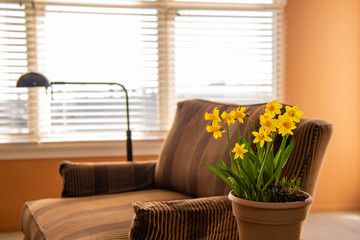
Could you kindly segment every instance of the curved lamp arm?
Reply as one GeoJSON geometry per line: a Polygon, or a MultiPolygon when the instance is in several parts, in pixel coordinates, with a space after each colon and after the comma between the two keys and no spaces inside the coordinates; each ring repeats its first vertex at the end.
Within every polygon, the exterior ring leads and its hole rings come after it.
{"type": "Polygon", "coordinates": [[[77,85],[85,84],[89,84],[96,85],[94,84],[103,85],[116,85],[121,87],[125,93],[126,103],[127,128],[127,135],[126,133],[127,138],[126,142],[127,148],[127,161],[133,161],[132,144],[129,114],[129,107],[128,94],[126,88],[121,84],[113,82],[51,82],[43,75],[37,73],[31,72],[23,75],[18,79],[16,87],[46,87],[46,88],[52,85],[62,85],[79,84],[77,85]]]}

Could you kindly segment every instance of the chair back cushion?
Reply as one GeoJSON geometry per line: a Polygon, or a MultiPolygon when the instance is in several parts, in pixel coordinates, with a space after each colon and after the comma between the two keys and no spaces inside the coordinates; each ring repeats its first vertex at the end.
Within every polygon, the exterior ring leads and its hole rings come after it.
{"type": "MultiPolygon", "coordinates": [[[[239,106],[234,104],[229,104],[199,100],[187,100],[178,103],[177,110],[173,124],[163,145],[155,171],[155,183],[156,187],[174,190],[195,197],[204,197],[222,195],[227,195],[230,189],[219,177],[201,163],[207,163],[213,165],[213,162],[222,159],[228,164],[230,163],[229,148],[225,133],[221,138],[215,139],[212,134],[206,131],[206,126],[211,125],[211,121],[205,121],[204,117],[206,112],[212,113],[216,106],[219,110],[220,114],[224,111],[230,112],[239,106]]],[[[331,134],[331,124],[323,120],[307,119],[302,119],[294,133],[296,139],[294,149],[284,170],[287,176],[297,176],[303,179],[301,186],[303,190],[313,193],[320,167],[327,144],[331,134]]],[[[259,126],[259,116],[264,113],[265,108],[265,104],[255,104],[253,105],[241,105],[246,107],[246,111],[250,114],[255,126],[259,126]]],[[[233,146],[238,138],[237,134],[236,125],[231,124],[230,127],[231,141],[233,146]]],[[[247,138],[249,123],[249,118],[246,118],[241,126],[241,133],[243,137],[247,138]]]]}

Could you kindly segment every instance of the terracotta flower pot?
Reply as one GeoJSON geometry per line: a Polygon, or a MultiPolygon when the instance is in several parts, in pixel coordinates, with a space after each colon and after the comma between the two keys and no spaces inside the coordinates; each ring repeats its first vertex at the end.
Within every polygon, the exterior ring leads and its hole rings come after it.
{"type": "Polygon", "coordinates": [[[308,194],[308,198],[304,201],[281,203],[271,203],[250,201],[239,198],[232,194],[232,190],[227,197],[232,201],[233,213],[236,219],[239,233],[239,239],[244,240],[268,240],[272,239],[281,240],[299,240],[302,228],[308,213],[309,208],[313,198],[308,194]]]}

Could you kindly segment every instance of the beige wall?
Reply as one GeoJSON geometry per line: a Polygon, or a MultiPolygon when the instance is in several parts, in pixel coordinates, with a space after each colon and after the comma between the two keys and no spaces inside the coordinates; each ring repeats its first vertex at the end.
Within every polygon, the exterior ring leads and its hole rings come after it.
{"type": "MultiPolygon", "coordinates": [[[[360,0],[289,0],[286,9],[287,32],[285,102],[298,105],[304,111],[306,116],[323,118],[332,122],[334,127],[333,135],[321,172],[312,211],[326,211],[360,209],[360,196],[359,187],[360,179],[359,138],[360,130],[358,126],[360,119],[359,111],[360,73],[360,0]]],[[[19,222],[21,209],[24,202],[41,198],[54,197],[59,197],[61,192],[61,180],[57,170],[61,159],[44,159],[42,160],[24,160],[0,161],[0,231],[19,230],[19,222]]],[[[100,159],[69,159],[76,161],[97,161],[100,159]]],[[[136,160],[156,159],[155,156],[136,158],[136,160]]],[[[116,161],[120,158],[105,158],[104,161],[116,161]]]]}
{"type": "Polygon", "coordinates": [[[287,0],[286,17],[287,32],[285,101],[291,104],[296,104],[304,111],[306,116],[322,118],[332,122],[334,130],[320,176],[313,206],[311,211],[326,211],[356,209],[360,209],[360,194],[359,190],[360,176],[360,149],[359,145],[360,101],[359,97],[360,89],[360,0],[287,0]]]}

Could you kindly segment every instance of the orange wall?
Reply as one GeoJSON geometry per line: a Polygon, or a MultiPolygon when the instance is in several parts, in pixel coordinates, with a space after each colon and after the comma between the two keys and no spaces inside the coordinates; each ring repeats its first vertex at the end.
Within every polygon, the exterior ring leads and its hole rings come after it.
{"type": "Polygon", "coordinates": [[[296,104],[304,111],[306,116],[322,118],[333,123],[333,134],[323,165],[319,180],[312,211],[331,211],[355,209],[360,209],[360,194],[359,190],[360,176],[360,147],[359,130],[360,117],[359,113],[360,105],[360,19],[360,0],[287,0],[286,17],[287,32],[285,101],[291,104],[296,104]]]}
{"type": "MultiPolygon", "coordinates": [[[[43,159],[39,160],[18,160],[0,161],[0,232],[5,231],[20,231],[20,216],[22,207],[24,202],[43,198],[60,197],[62,186],[61,178],[58,170],[60,162],[65,159],[43,159]]],[[[80,162],[87,161],[124,161],[126,158],[112,157],[108,157],[106,158],[98,158],[66,159],[67,160],[80,162]]],[[[138,157],[134,156],[134,161],[143,160],[152,160],[157,159],[157,156],[144,156],[138,157]]]]}
{"type": "MultiPolygon", "coordinates": [[[[360,72],[360,0],[289,0],[286,9],[287,32],[285,102],[298,105],[304,111],[306,116],[323,118],[332,122],[334,127],[333,134],[321,172],[312,211],[324,211],[360,209],[360,194],[358,190],[360,181],[360,147],[359,130],[360,117],[359,112],[360,72]]],[[[44,159],[42,160],[20,160],[0,161],[0,231],[19,230],[19,222],[22,205],[27,201],[43,198],[60,196],[62,186],[58,168],[61,159],[44,159]]],[[[99,161],[99,159],[69,159],[73,161],[99,161]]],[[[134,158],[138,160],[156,159],[155,156],[134,158]]],[[[120,158],[103,158],[104,161],[116,161],[120,158]]]]}

